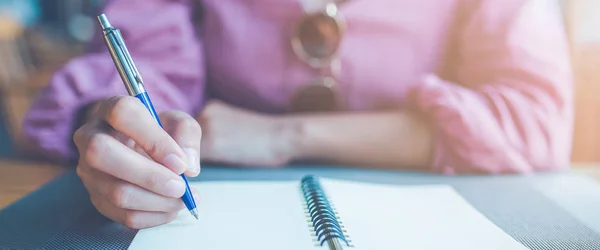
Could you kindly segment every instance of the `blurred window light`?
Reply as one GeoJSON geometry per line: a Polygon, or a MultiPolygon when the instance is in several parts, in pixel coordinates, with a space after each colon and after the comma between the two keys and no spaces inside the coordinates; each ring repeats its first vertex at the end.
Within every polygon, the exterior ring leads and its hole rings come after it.
{"type": "Polygon", "coordinates": [[[39,20],[40,12],[38,0],[0,0],[0,16],[7,17],[13,19],[23,26],[28,27],[33,25],[39,20]]]}
{"type": "Polygon", "coordinates": [[[90,41],[93,37],[94,33],[92,32],[96,31],[95,27],[95,23],[93,19],[89,16],[79,14],[73,16],[69,21],[68,26],[69,34],[76,39],[83,42],[90,41]]]}
{"type": "Polygon", "coordinates": [[[600,41],[600,0],[578,0],[570,2],[572,10],[572,14],[571,18],[574,25],[572,26],[574,38],[577,43],[592,43],[600,41]]]}

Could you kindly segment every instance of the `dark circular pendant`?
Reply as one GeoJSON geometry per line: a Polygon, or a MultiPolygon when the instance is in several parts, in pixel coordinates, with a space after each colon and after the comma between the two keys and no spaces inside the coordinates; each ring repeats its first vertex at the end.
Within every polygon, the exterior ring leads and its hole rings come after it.
{"type": "Polygon", "coordinates": [[[340,96],[335,85],[326,84],[322,79],[318,81],[301,87],[292,96],[290,102],[290,107],[292,112],[300,112],[304,113],[309,112],[328,112],[339,111],[342,109],[340,96]]]}

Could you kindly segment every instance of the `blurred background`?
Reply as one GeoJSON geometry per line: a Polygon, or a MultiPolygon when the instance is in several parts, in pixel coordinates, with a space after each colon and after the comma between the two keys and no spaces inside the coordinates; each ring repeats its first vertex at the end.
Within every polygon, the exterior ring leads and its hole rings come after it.
{"type": "Polygon", "coordinates": [[[54,71],[71,58],[81,53],[85,45],[91,38],[93,32],[97,32],[95,16],[106,0],[0,0],[0,156],[11,156],[18,155],[23,148],[21,136],[21,121],[31,102],[41,88],[45,86],[54,71]]]}
{"type": "MultiPolygon", "coordinates": [[[[0,0],[0,155],[5,157],[17,155],[22,150],[21,121],[31,102],[41,88],[45,86],[54,71],[71,58],[81,53],[85,45],[97,30],[95,15],[106,0],[0,0]]],[[[584,163],[600,162],[600,0],[547,0],[561,2],[572,47],[572,61],[576,79],[576,118],[574,144],[572,158],[573,162],[584,163]]]]}

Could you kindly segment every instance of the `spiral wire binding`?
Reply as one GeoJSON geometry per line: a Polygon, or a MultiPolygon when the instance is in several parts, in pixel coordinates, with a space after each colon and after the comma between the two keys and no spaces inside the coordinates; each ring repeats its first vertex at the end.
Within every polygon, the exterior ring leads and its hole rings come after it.
{"type": "Polygon", "coordinates": [[[311,175],[309,175],[302,178],[301,185],[301,190],[305,200],[306,209],[305,210],[308,217],[309,223],[312,222],[310,226],[319,245],[330,244],[332,240],[337,239],[341,240],[347,246],[351,247],[350,241],[345,233],[343,227],[336,214],[335,209],[329,201],[317,178],[311,175]]]}

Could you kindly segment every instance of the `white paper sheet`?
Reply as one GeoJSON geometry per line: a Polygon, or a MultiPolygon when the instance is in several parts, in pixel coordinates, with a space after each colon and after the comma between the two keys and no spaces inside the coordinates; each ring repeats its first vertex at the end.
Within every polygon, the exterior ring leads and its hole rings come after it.
{"type": "MultiPolygon", "coordinates": [[[[527,249],[505,233],[473,208],[449,186],[391,186],[327,179],[321,179],[322,185],[334,205],[354,247],[344,249],[368,250],[387,249],[502,249],[527,249]]],[[[278,249],[301,250],[320,249],[327,250],[327,246],[321,247],[315,246],[315,241],[309,230],[309,223],[303,209],[299,182],[208,182],[191,184],[199,191],[198,201],[200,220],[196,221],[187,211],[182,211],[176,221],[166,225],[140,230],[132,242],[130,249],[189,249],[226,250],[248,249],[273,250],[278,249]]]]}
{"type": "Polygon", "coordinates": [[[195,220],[187,210],[181,211],[177,219],[169,224],[139,231],[129,249],[149,250],[154,249],[191,249],[214,250],[226,249],[231,250],[246,249],[277,250],[283,249],[296,250],[312,249],[314,244],[312,240],[302,205],[303,199],[300,193],[300,184],[296,182],[207,182],[190,184],[198,191],[197,204],[199,212],[199,220],[195,220]]]}
{"type": "Polygon", "coordinates": [[[517,249],[527,249],[504,232],[475,209],[450,186],[436,185],[420,186],[401,186],[366,184],[326,179],[321,181],[324,190],[330,197],[330,202],[336,207],[337,213],[340,218],[355,249],[449,249],[472,250],[483,249],[489,250],[498,249],[506,250],[517,249]]]}

